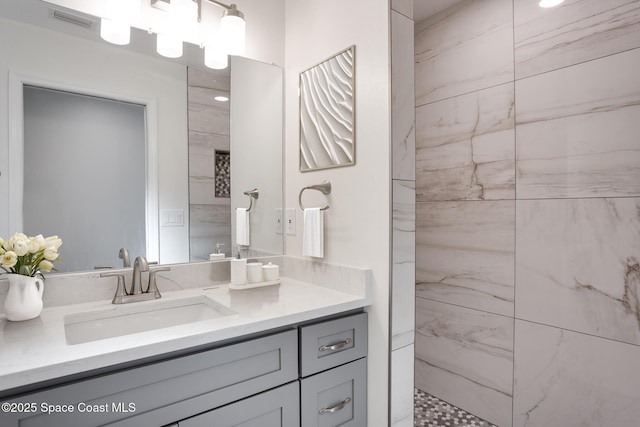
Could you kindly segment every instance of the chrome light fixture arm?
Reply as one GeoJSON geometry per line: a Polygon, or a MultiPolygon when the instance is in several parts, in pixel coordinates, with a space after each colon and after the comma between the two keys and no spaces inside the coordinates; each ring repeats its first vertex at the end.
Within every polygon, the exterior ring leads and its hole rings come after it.
{"type": "Polygon", "coordinates": [[[215,0],[196,0],[198,5],[198,22],[202,21],[201,20],[202,14],[202,2],[205,1],[216,5],[226,10],[222,16],[229,16],[227,15],[236,16],[240,18],[244,19],[243,13],[238,10],[236,5],[232,4],[228,5],[219,1],[215,0]]]}

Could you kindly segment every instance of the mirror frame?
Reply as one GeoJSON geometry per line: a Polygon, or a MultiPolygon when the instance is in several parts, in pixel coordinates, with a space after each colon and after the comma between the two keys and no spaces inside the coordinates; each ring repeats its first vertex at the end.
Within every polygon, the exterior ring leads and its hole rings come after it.
{"type": "Polygon", "coordinates": [[[301,72],[299,78],[299,168],[301,172],[355,165],[356,152],[355,133],[355,44],[301,72]],[[320,114],[324,118],[323,123],[318,123],[308,117],[316,117],[320,114]],[[330,102],[321,102],[327,98],[323,92],[330,92],[336,95],[331,97],[330,102]],[[325,132],[323,128],[331,129],[331,133],[325,132]]]}

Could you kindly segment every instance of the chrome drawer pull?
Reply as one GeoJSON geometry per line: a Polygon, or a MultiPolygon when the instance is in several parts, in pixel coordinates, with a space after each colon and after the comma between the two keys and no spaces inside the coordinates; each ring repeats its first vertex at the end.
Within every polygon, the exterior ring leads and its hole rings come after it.
{"type": "Polygon", "coordinates": [[[347,398],[337,405],[331,408],[324,408],[320,409],[319,414],[320,415],[322,415],[328,413],[334,413],[341,410],[348,404],[353,400],[349,397],[347,397],[347,398]]]}
{"type": "Polygon", "coordinates": [[[352,343],[354,339],[350,338],[347,338],[347,339],[341,342],[335,344],[329,345],[324,345],[319,348],[319,351],[333,351],[341,349],[346,346],[352,343]]]}

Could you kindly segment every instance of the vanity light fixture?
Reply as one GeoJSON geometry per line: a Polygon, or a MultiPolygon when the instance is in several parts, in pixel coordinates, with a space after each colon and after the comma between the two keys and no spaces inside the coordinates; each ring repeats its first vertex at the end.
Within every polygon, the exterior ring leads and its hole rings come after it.
{"type": "Polygon", "coordinates": [[[106,15],[101,18],[100,30],[100,34],[103,39],[111,43],[121,45],[127,45],[130,41],[130,22],[133,18],[135,14],[139,12],[139,3],[136,7],[136,2],[132,2],[128,0],[112,0],[107,4],[106,15]]]}
{"type": "Polygon", "coordinates": [[[182,56],[183,52],[183,36],[192,26],[196,24],[198,17],[198,4],[197,0],[151,0],[152,6],[167,13],[161,29],[157,32],[156,49],[157,53],[168,58],[178,58],[182,56]]]}
{"type": "Polygon", "coordinates": [[[201,22],[202,18],[202,2],[207,1],[224,9],[220,24],[220,32],[218,40],[203,43],[205,51],[205,65],[210,68],[217,69],[223,69],[227,67],[228,63],[228,55],[244,55],[245,51],[245,22],[243,13],[238,10],[235,4],[228,5],[216,0],[198,0],[198,21],[201,22]]]}
{"type": "Polygon", "coordinates": [[[551,8],[559,5],[563,3],[565,1],[563,0],[540,0],[538,4],[539,4],[540,7],[545,8],[551,8]]]}
{"type": "MultiPolygon", "coordinates": [[[[199,44],[204,50],[204,62],[207,67],[215,69],[225,69],[228,65],[228,55],[244,55],[246,38],[245,33],[245,22],[243,13],[237,9],[235,4],[228,5],[217,0],[149,0],[151,6],[163,12],[161,21],[157,28],[154,23],[150,24],[147,31],[157,33],[157,43],[156,50],[160,55],[171,58],[182,57],[183,41],[188,39],[192,44],[194,37],[184,37],[196,30],[199,24],[203,24],[203,4],[207,2],[224,9],[220,22],[218,37],[212,40],[200,40],[199,44]]],[[[107,15],[101,18],[101,35],[104,40],[115,44],[124,45],[130,42],[130,24],[134,22],[132,10],[138,2],[133,0],[109,0],[109,7],[107,15]]]]}

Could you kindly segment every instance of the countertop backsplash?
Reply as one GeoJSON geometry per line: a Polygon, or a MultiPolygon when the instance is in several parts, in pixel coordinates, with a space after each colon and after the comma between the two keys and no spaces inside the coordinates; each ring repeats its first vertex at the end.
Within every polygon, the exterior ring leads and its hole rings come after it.
{"type": "MultiPolygon", "coordinates": [[[[265,264],[272,263],[280,266],[280,275],[317,285],[356,295],[368,295],[368,287],[370,283],[370,271],[299,258],[282,256],[249,259],[265,264]]],[[[116,288],[117,279],[113,277],[99,277],[102,272],[125,272],[127,287],[131,284],[132,268],[45,275],[44,308],[104,300],[113,298],[116,288]]],[[[228,284],[230,280],[230,263],[223,261],[204,261],[200,262],[170,265],[171,270],[157,273],[157,285],[161,293],[201,287],[205,283],[211,286],[228,284]]],[[[5,276],[0,276],[0,315],[4,310],[4,302],[8,289],[8,281],[5,276]]]]}

